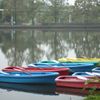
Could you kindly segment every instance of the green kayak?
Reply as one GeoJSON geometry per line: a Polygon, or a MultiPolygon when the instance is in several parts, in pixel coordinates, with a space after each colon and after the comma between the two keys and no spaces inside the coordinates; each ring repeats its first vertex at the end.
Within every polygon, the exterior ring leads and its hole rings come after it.
{"type": "Polygon", "coordinates": [[[48,63],[49,64],[53,63],[57,63],[57,62],[65,64],[63,63],[85,63],[94,64],[94,67],[98,67],[99,63],[99,61],[60,61],[54,62],[56,61],[52,61],[46,60],[48,61],[41,61],[37,63],[48,63]]]}

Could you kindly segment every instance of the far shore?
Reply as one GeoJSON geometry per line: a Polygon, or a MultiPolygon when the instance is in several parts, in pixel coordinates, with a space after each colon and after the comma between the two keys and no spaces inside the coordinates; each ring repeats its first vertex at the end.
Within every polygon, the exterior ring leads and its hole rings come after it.
{"type": "Polygon", "coordinates": [[[62,29],[75,30],[80,30],[85,29],[94,30],[92,29],[96,30],[94,29],[99,30],[100,30],[100,24],[55,24],[57,25],[53,24],[46,24],[48,25],[44,24],[45,25],[40,24],[42,25],[0,25],[0,29],[62,29]]]}

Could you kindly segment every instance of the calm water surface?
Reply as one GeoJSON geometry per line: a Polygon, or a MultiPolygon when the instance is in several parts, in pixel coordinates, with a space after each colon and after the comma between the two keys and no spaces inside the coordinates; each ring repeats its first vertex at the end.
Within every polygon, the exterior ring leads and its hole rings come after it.
{"type": "MultiPolygon", "coordinates": [[[[45,31],[37,30],[0,30],[0,69],[1,69],[8,66],[26,66],[31,63],[35,63],[40,61],[43,60],[51,60],[56,59],[56,60],[63,57],[72,57],[77,58],[83,56],[94,58],[100,58],[100,32],[98,31],[53,31],[49,30],[45,31]]],[[[21,99],[28,100],[33,100],[33,99],[37,100],[41,99],[42,100],[56,100],[54,99],[61,100],[82,100],[85,96],[87,93],[88,92],[83,93],[83,95],[79,92],[78,94],[78,91],[82,91],[80,90],[75,90],[67,88],[59,88],[54,85],[53,86],[49,85],[51,86],[42,85],[44,86],[38,85],[30,85],[12,84],[0,83],[0,99],[3,100],[23,100],[21,99]]]]}

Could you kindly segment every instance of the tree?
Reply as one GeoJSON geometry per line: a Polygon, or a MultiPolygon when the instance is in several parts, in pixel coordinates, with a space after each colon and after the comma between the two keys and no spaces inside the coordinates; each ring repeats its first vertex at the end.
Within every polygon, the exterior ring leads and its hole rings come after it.
{"type": "Polygon", "coordinates": [[[75,17],[78,16],[78,20],[76,17],[76,21],[78,22],[89,23],[95,21],[98,17],[98,11],[97,4],[98,0],[93,1],[95,0],[76,0],[75,3],[75,17]],[[95,14],[94,15],[94,13],[95,13],[95,14]]]}
{"type": "Polygon", "coordinates": [[[65,8],[64,12],[62,16],[64,20],[64,23],[73,23],[74,19],[74,8],[76,8],[72,5],[67,5],[65,8]]]}
{"type": "Polygon", "coordinates": [[[8,21],[10,22],[12,16],[13,18],[14,21],[12,21],[18,23],[18,20],[21,20],[21,16],[24,16],[24,19],[25,17],[24,14],[25,16],[25,12],[26,2],[25,0],[3,0],[4,7],[4,11],[2,12],[3,18],[1,19],[6,20],[9,15],[9,17],[8,21]],[[23,3],[23,7],[22,5],[23,3]]]}
{"type": "Polygon", "coordinates": [[[48,12],[47,12],[49,15],[50,17],[51,15],[54,23],[58,23],[61,17],[63,12],[66,5],[68,4],[66,0],[46,0],[45,2],[48,6],[48,12]]]}
{"type": "Polygon", "coordinates": [[[28,17],[32,20],[32,24],[36,23],[34,21],[35,17],[36,19],[36,14],[37,14],[40,6],[43,5],[43,1],[41,0],[26,0],[29,1],[27,3],[28,13],[27,11],[28,17]]]}

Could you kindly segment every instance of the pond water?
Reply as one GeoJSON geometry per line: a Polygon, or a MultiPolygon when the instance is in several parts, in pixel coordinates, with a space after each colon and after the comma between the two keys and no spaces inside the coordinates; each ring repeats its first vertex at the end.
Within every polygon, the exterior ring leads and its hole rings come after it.
{"type": "MultiPolygon", "coordinates": [[[[19,29],[21,30],[0,30],[0,69],[1,69],[8,66],[22,66],[27,67],[28,64],[38,62],[42,60],[51,60],[55,59],[56,60],[63,57],[69,57],[78,58],[82,56],[88,57],[91,58],[100,58],[100,32],[98,31],[80,31],[54,30],[33,30],[29,29],[27,30],[23,30],[19,29]]],[[[53,99],[62,100],[83,100],[83,98],[85,98],[88,93],[87,91],[83,93],[79,88],[79,90],[71,88],[65,88],[57,87],[54,85],[38,85],[14,84],[0,83],[0,99],[3,100],[8,100],[6,99],[13,100],[23,100],[21,99],[28,100],[34,100],[32,99],[39,100],[37,99],[46,100],[55,100],[53,99]]]]}

